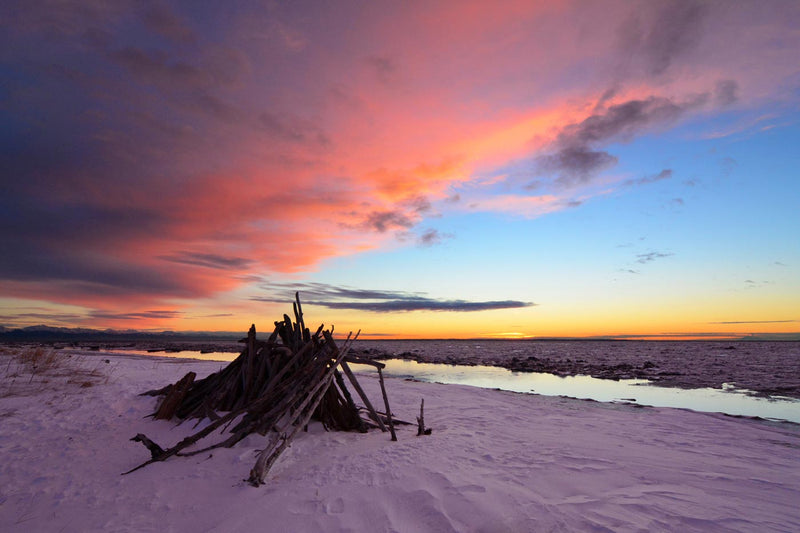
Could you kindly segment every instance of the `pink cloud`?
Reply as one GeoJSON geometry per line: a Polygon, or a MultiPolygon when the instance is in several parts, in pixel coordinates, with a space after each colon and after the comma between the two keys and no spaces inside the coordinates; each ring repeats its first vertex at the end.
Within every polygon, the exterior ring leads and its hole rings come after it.
{"type": "Polygon", "coordinates": [[[138,10],[121,4],[114,9],[87,3],[46,13],[22,4],[0,10],[11,44],[2,55],[11,72],[6,130],[18,133],[4,153],[4,248],[16,251],[0,265],[0,286],[5,296],[38,297],[103,309],[122,297],[144,308],[231,292],[252,275],[309,272],[331,258],[387,246],[435,214],[464,206],[531,217],[574,206],[615,186],[601,175],[617,163],[605,145],[665,129],[691,117],[793,97],[787,88],[795,73],[800,8],[791,3],[595,2],[502,2],[498,4],[445,2],[408,9],[397,5],[319,6],[307,13],[299,6],[247,6],[224,18],[212,8],[138,10]],[[550,189],[535,194],[505,168],[523,161],[545,173],[550,189]]]}

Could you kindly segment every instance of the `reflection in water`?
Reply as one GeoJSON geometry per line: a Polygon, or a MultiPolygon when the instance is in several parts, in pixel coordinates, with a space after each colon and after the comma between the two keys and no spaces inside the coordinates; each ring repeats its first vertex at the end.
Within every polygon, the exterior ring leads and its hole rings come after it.
{"type": "Polygon", "coordinates": [[[203,353],[196,351],[179,351],[175,352],[161,351],[152,352],[147,350],[125,349],[121,349],[118,353],[126,355],[141,355],[148,356],[165,357],[183,359],[192,359],[208,361],[218,361],[229,362],[235,360],[239,353],[227,352],[215,352],[203,353]]]}
{"type": "MultiPolygon", "coordinates": [[[[546,395],[591,399],[604,402],[623,401],[650,406],[684,408],[697,411],[712,412],[785,420],[800,423],[800,400],[754,397],[745,393],[706,388],[700,389],[680,389],[651,386],[647,380],[633,379],[616,381],[585,376],[574,376],[560,377],[552,374],[512,372],[504,368],[485,366],[462,366],[421,363],[404,360],[387,360],[384,374],[391,377],[412,378],[423,381],[464,385],[546,395]]],[[[368,371],[369,367],[354,364],[361,370],[368,371]]]]}
{"type": "MultiPolygon", "coordinates": [[[[412,378],[422,381],[464,385],[552,396],[567,396],[604,402],[623,401],[649,406],[683,408],[699,411],[785,420],[800,423],[800,401],[787,398],[764,398],[751,396],[741,391],[736,392],[710,388],[694,389],[667,388],[649,385],[647,380],[633,379],[615,381],[580,375],[563,377],[545,373],[512,372],[501,367],[433,364],[394,359],[382,361],[387,365],[383,373],[389,377],[412,378]]],[[[216,361],[233,361],[239,354],[226,352],[201,353],[194,351],[172,352],[149,352],[141,350],[123,350],[127,354],[197,359],[216,361]]],[[[366,372],[375,371],[372,367],[361,365],[352,365],[354,369],[366,372]]]]}

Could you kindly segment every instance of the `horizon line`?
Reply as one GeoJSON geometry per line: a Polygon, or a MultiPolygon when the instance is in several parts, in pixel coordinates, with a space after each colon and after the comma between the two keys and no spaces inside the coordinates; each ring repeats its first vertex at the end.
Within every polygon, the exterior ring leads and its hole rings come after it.
{"type": "MultiPolygon", "coordinates": [[[[577,336],[529,335],[514,335],[490,334],[483,336],[459,337],[414,337],[384,333],[361,333],[358,340],[379,341],[510,341],[516,340],[539,341],[749,341],[800,341],[800,331],[795,332],[762,332],[740,333],[716,332],[697,332],[634,334],[623,333],[617,334],[577,336]]],[[[107,336],[130,337],[141,336],[182,337],[201,336],[211,340],[230,340],[246,334],[246,330],[238,331],[186,330],[138,330],[134,329],[118,330],[111,328],[100,329],[76,327],[50,326],[42,324],[32,326],[14,327],[2,326],[0,330],[0,340],[15,340],[14,337],[23,337],[33,340],[37,337],[56,343],[59,335],[68,336],[70,341],[79,341],[81,336],[107,336]]],[[[335,332],[333,336],[342,336],[343,332],[335,332]]]]}

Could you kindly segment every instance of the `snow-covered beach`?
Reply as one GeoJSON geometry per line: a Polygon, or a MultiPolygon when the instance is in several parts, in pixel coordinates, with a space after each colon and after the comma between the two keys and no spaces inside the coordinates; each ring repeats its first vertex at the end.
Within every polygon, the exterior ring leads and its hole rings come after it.
{"type": "MultiPolygon", "coordinates": [[[[175,457],[125,476],[119,475],[149,458],[145,448],[129,439],[141,431],[163,445],[173,445],[193,427],[145,418],[155,407],[156,400],[138,393],[173,382],[191,369],[202,376],[219,369],[224,363],[99,354],[77,356],[68,368],[31,376],[6,355],[0,356],[4,371],[0,400],[0,531],[711,531],[797,531],[800,527],[800,425],[664,408],[647,408],[392,379],[386,381],[394,414],[412,422],[424,397],[430,436],[416,437],[416,426],[399,427],[398,443],[376,430],[367,434],[327,432],[314,422],[276,463],[263,487],[254,488],[243,482],[265,438],[252,435],[234,447],[191,458],[175,457]]],[[[378,381],[365,372],[361,380],[370,396],[379,397],[378,381]]]]}

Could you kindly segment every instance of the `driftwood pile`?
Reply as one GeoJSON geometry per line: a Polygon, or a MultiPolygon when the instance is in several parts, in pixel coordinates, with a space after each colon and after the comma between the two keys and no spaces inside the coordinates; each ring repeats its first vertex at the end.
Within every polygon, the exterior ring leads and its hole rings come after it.
{"type": "Polygon", "coordinates": [[[205,427],[165,450],[143,434],[136,435],[132,440],[143,443],[151,452],[151,459],[124,474],[173,456],[191,456],[221,447],[231,447],[252,433],[268,436],[266,445],[259,455],[247,481],[254,486],[261,485],[273,463],[288,446],[296,434],[313,419],[320,420],[326,429],[366,432],[371,426],[390,431],[393,441],[396,437],[381,370],[384,364],[349,354],[351,345],[358,335],[349,335],[340,349],[333,340],[333,330],[324,330],[323,324],[313,334],[305,326],[298,294],[294,306],[295,321],[285,314],[283,321],[275,322],[275,329],[266,342],[256,339],[255,325],[251,327],[246,340],[246,347],[236,359],[220,371],[198,381],[194,372],[190,372],[176,383],[142,395],[164,396],[153,416],[157,419],[210,419],[205,427]],[[375,409],[350,368],[348,362],[372,365],[377,368],[385,407],[384,413],[375,409]],[[220,429],[224,436],[216,442],[190,451],[183,451],[220,429]],[[346,385],[342,372],[364,404],[364,408],[357,407],[346,385]]]}

